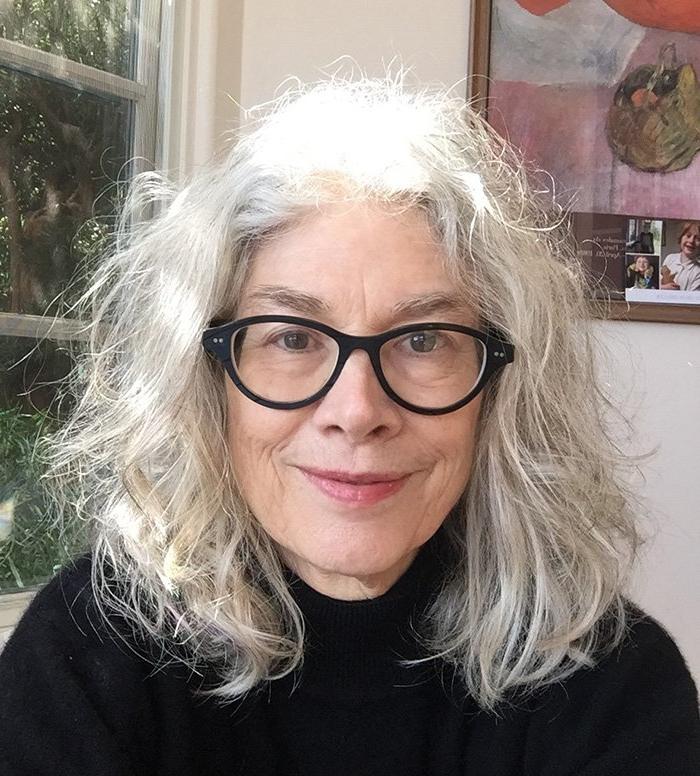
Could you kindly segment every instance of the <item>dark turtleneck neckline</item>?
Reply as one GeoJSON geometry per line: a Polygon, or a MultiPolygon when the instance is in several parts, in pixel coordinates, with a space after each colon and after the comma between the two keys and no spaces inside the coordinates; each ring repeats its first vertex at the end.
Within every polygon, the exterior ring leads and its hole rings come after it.
{"type": "Polygon", "coordinates": [[[387,592],[377,598],[350,601],[334,599],[315,590],[296,575],[289,573],[290,589],[304,617],[306,628],[304,666],[291,680],[295,691],[328,697],[330,692],[337,700],[350,702],[385,697],[405,688],[422,684],[434,672],[432,661],[406,667],[401,661],[424,658],[428,655],[419,635],[426,610],[434,599],[439,585],[439,561],[436,548],[437,540],[433,539],[422,548],[408,569],[387,592]]]}

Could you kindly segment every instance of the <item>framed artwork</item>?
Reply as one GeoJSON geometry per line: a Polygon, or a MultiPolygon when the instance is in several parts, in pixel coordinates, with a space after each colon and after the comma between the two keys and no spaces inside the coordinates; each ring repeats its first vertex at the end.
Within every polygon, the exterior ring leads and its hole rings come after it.
{"type": "Polygon", "coordinates": [[[700,323],[700,17],[697,0],[472,0],[472,96],[491,124],[515,146],[529,162],[552,177],[558,202],[569,209],[579,256],[590,272],[591,296],[609,299],[609,318],[670,322],[700,323]]]}

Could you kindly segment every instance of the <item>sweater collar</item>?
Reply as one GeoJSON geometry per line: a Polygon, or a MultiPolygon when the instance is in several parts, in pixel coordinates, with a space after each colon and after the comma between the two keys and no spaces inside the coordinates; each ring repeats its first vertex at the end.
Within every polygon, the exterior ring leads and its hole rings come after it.
{"type": "Polygon", "coordinates": [[[420,685],[433,673],[432,661],[413,666],[404,666],[401,661],[426,657],[427,653],[418,636],[426,609],[435,598],[440,580],[436,538],[421,549],[410,567],[388,592],[374,599],[342,602],[319,593],[294,574],[289,575],[290,590],[303,614],[306,626],[305,655],[302,670],[291,679],[300,691],[327,696],[329,692],[348,700],[378,698],[394,693],[402,687],[420,685]]]}

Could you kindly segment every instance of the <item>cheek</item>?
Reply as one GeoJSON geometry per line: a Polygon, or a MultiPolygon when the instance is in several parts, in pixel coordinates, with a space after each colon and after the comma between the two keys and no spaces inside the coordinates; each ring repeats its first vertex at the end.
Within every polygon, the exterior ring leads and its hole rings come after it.
{"type": "Polygon", "coordinates": [[[428,427],[426,433],[420,435],[430,447],[430,451],[437,463],[435,469],[434,486],[444,493],[446,499],[458,498],[468,481],[472,464],[476,440],[481,400],[477,399],[455,413],[443,417],[440,424],[428,427]]]}
{"type": "Polygon", "coordinates": [[[265,494],[273,495],[275,486],[278,479],[276,456],[289,442],[296,430],[296,422],[292,413],[286,413],[265,408],[251,401],[232,385],[227,387],[227,434],[233,469],[247,501],[253,509],[263,503],[265,494]]]}

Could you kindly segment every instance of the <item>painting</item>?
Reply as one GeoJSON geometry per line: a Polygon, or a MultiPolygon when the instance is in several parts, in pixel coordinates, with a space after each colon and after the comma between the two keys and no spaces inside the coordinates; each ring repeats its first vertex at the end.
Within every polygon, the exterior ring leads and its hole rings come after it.
{"type": "Polygon", "coordinates": [[[475,0],[473,75],[488,77],[474,80],[491,124],[517,147],[528,161],[551,176],[559,203],[569,208],[581,257],[592,273],[591,287],[620,303],[620,317],[700,322],[700,17],[697,0],[475,0]]]}

